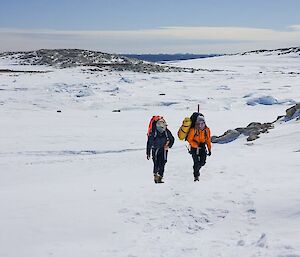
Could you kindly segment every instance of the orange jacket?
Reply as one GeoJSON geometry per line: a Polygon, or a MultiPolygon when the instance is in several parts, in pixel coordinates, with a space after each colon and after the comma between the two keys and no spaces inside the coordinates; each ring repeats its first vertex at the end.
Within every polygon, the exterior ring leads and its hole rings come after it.
{"type": "Polygon", "coordinates": [[[191,147],[195,148],[199,147],[199,144],[202,143],[206,143],[207,146],[209,151],[211,151],[211,145],[210,134],[210,130],[207,126],[204,130],[195,130],[195,128],[191,128],[188,134],[187,140],[191,146],[191,147]],[[206,130],[206,134],[205,132],[206,130]]]}

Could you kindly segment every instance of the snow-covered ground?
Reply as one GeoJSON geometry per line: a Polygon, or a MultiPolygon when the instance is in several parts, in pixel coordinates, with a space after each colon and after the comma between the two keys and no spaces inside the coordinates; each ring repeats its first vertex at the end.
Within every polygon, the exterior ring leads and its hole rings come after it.
{"type": "Polygon", "coordinates": [[[46,256],[69,257],[184,257],[247,256],[300,257],[300,138],[299,121],[294,120],[284,123],[276,123],[275,128],[252,143],[247,143],[243,136],[231,143],[223,145],[213,145],[212,154],[202,171],[199,184],[193,182],[192,161],[185,147],[185,143],[178,140],[170,152],[165,174],[165,184],[154,184],[152,178],[152,163],[145,158],[146,131],[151,115],[164,115],[174,136],[184,117],[191,115],[199,103],[213,135],[219,135],[228,129],[246,125],[252,121],[265,122],[273,121],[295,102],[300,102],[300,58],[290,55],[282,56],[244,55],[227,56],[171,63],[177,66],[221,70],[212,72],[143,74],[127,72],[93,72],[88,68],[56,69],[45,67],[16,66],[0,60],[0,69],[44,70],[52,72],[42,73],[0,73],[0,257],[42,257],[46,256]]]}

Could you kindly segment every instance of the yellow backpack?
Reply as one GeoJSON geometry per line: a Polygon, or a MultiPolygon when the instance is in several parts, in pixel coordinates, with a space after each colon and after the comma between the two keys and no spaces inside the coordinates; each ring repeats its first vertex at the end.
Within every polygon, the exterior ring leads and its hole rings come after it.
{"type": "Polygon", "coordinates": [[[179,129],[177,135],[178,133],[178,138],[181,140],[185,140],[188,135],[190,129],[192,124],[192,120],[188,117],[187,117],[183,120],[182,125],[179,129]]]}

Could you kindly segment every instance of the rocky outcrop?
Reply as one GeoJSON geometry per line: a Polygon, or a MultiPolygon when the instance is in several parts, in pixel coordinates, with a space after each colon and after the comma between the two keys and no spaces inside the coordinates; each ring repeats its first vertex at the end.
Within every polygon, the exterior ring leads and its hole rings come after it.
{"type": "Polygon", "coordinates": [[[260,50],[248,51],[240,54],[242,55],[259,54],[271,54],[278,55],[295,54],[299,54],[300,56],[300,47],[292,47],[288,48],[284,48],[269,50],[260,50]]]}
{"type": "Polygon", "coordinates": [[[291,118],[295,115],[296,112],[300,110],[300,103],[297,104],[291,107],[286,110],[286,117],[291,118]]]}
{"type": "Polygon", "coordinates": [[[228,143],[233,141],[239,137],[241,133],[239,131],[235,130],[227,130],[223,135],[219,136],[213,136],[211,137],[211,141],[212,143],[216,143],[223,144],[228,143]]]}
{"type": "Polygon", "coordinates": [[[278,121],[287,121],[292,119],[296,119],[298,121],[300,117],[300,103],[298,103],[291,107],[286,110],[286,115],[278,116],[276,120],[273,122],[261,123],[257,122],[253,122],[249,124],[245,127],[241,127],[229,130],[226,131],[223,135],[219,136],[213,136],[211,137],[211,141],[212,143],[216,143],[223,144],[231,142],[235,140],[241,135],[247,136],[247,141],[253,141],[259,138],[260,133],[268,133],[270,129],[274,129],[274,123],[278,121]]]}
{"type": "Polygon", "coordinates": [[[190,68],[183,68],[157,64],[139,60],[118,55],[86,50],[76,49],[41,49],[41,50],[25,52],[10,52],[0,53],[0,58],[10,60],[15,64],[24,65],[40,65],[58,68],[66,68],[82,66],[91,67],[96,71],[129,71],[145,73],[164,72],[193,72],[197,70],[190,68]]]}
{"type": "Polygon", "coordinates": [[[261,133],[268,133],[268,130],[274,128],[274,125],[271,123],[266,123],[252,122],[246,127],[241,127],[226,131],[224,134],[218,137],[214,135],[211,139],[212,143],[218,143],[223,144],[231,142],[238,138],[241,135],[247,136],[247,141],[252,141],[257,139],[261,133]]]}

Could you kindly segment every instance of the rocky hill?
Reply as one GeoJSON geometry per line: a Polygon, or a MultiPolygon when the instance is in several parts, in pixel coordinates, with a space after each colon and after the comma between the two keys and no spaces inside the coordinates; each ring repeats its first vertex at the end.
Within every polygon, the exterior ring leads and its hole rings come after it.
{"type": "Polygon", "coordinates": [[[88,50],[72,49],[40,49],[42,50],[23,52],[8,52],[0,53],[0,59],[9,60],[12,64],[25,65],[43,65],[58,68],[67,68],[81,66],[92,66],[97,68],[100,70],[115,70],[119,71],[128,70],[136,72],[191,72],[194,70],[160,65],[122,56],[111,54],[88,50]]]}
{"type": "Polygon", "coordinates": [[[249,51],[239,54],[242,55],[257,54],[274,55],[280,55],[295,54],[300,56],[300,47],[291,47],[289,48],[284,48],[269,50],[264,50],[266,49],[259,50],[249,51]]]}

